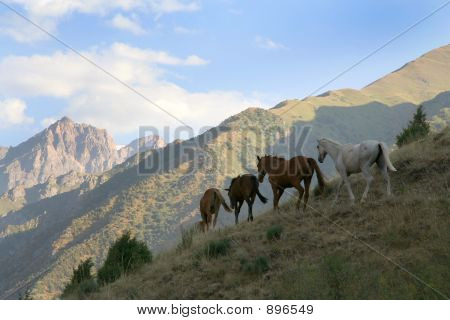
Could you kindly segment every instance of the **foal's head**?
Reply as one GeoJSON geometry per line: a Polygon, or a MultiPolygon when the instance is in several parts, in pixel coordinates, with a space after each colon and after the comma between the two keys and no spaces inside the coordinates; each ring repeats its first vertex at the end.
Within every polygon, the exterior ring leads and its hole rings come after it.
{"type": "Polygon", "coordinates": [[[317,146],[318,152],[318,161],[322,164],[327,154],[327,152],[324,147],[323,144],[323,139],[321,140],[317,140],[318,144],[317,146]]]}
{"type": "Polygon", "coordinates": [[[258,178],[259,182],[262,183],[266,174],[266,162],[267,156],[262,157],[257,156],[257,160],[258,178]]]}

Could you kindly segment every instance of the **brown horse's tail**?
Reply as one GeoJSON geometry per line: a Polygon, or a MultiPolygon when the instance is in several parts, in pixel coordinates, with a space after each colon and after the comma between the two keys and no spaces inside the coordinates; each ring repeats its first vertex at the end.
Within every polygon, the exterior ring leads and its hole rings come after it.
{"type": "MultiPolygon", "coordinates": [[[[325,183],[323,174],[315,159],[311,158],[308,158],[307,160],[309,165],[316,171],[317,177],[318,180],[320,193],[323,193],[324,191],[325,183]]],[[[315,171],[311,172],[314,173],[314,172],[315,171]]]]}
{"type": "Polygon", "coordinates": [[[254,176],[252,176],[252,182],[257,195],[261,202],[265,203],[263,204],[267,203],[268,199],[261,194],[259,190],[259,183],[256,177],[254,176]]]}
{"type": "Polygon", "coordinates": [[[221,194],[220,191],[216,190],[215,189],[215,194],[220,200],[222,205],[227,212],[232,212],[232,211],[221,194]]]}

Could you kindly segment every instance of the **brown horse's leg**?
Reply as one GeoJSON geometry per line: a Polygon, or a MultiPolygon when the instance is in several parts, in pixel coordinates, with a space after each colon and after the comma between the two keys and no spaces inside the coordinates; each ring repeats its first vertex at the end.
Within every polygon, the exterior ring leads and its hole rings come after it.
{"type": "Polygon", "coordinates": [[[279,197],[278,186],[274,185],[276,184],[271,184],[271,185],[273,192],[273,207],[274,211],[278,211],[279,213],[278,203],[279,197]]]}
{"type": "Polygon", "coordinates": [[[208,231],[209,229],[209,222],[208,215],[206,215],[205,230],[208,231]]]}
{"type": "Polygon", "coordinates": [[[252,198],[247,199],[249,200],[246,200],[248,207],[248,218],[247,220],[248,222],[253,221],[252,207],[255,199],[255,195],[253,195],[252,198]]]}
{"type": "Polygon", "coordinates": [[[305,189],[304,206],[304,211],[306,211],[307,204],[309,197],[309,191],[311,180],[312,177],[308,178],[307,177],[304,181],[305,189]]]}
{"type": "Polygon", "coordinates": [[[293,186],[297,189],[299,193],[299,197],[296,206],[296,207],[298,211],[300,209],[301,201],[302,198],[304,193],[304,188],[301,186],[300,181],[301,180],[295,180],[295,182],[293,182],[293,186]]]}
{"type": "Polygon", "coordinates": [[[285,190],[286,189],[280,188],[278,190],[278,195],[277,206],[278,208],[279,201],[280,201],[283,194],[285,190]]]}
{"type": "Polygon", "coordinates": [[[243,201],[238,201],[238,202],[235,208],[235,223],[237,226],[238,222],[238,218],[241,208],[243,204],[243,201]]]}
{"type": "Polygon", "coordinates": [[[214,213],[213,228],[215,228],[217,221],[220,209],[221,202],[219,198],[216,197],[216,200],[214,206],[214,213]]]}

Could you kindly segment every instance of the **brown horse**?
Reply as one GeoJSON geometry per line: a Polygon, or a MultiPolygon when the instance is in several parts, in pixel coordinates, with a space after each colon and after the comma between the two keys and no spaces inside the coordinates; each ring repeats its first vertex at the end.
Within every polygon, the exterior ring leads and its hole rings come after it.
{"type": "Polygon", "coordinates": [[[247,221],[253,221],[252,207],[255,200],[256,194],[262,202],[266,204],[267,200],[259,191],[259,184],[257,178],[253,175],[247,174],[233,178],[229,188],[224,190],[228,191],[228,195],[230,199],[230,204],[231,208],[235,210],[235,224],[238,224],[238,217],[242,206],[244,201],[248,204],[248,216],[247,221]]]}
{"type": "Polygon", "coordinates": [[[316,171],[320,189],[323,193],[324,185],[324,180],[322,172],[314,159],[301,156],[295,157],[289,160],[275,156],[266,155],[262,157],[257,156],[258,163],[257,164],[259,176],[259,180],[262,184],[266,173],[269,175],[269,181],[272,187],[274,197],[273,202],[274,209],[278,211],[279,210],[278,203],[285,189],[293,187],[297,189],[299,193],[299,196],[297,204],[297,209],[299,209],[303,195],[305,192],[304,207],[304,211],[306,208],[309,196],[309,188],[315,170],[316,171]],[[304,189],[301,185],[302,180],[304,180],[304,189]]]}
{"type": "Polygon", "coordinates": [[[219,212],[221,204],[227,212],[231,212],[232,211],[227,204],[221,194],[219,190],[215,188],[211,188],[206,190],[203,196],[200,201],[200,209],[202,221],[198,223],[200,229],[204,232],[208,230],[212,221],[212,215],[214,215],[213,227],[215,227],[219,212]]]}

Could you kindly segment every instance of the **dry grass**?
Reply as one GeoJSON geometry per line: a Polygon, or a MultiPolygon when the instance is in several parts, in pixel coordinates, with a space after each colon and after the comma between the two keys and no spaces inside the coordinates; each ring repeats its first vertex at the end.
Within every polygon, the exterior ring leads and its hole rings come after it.
{"type": "MultiPolygon", "coordinates": [[[[192,245],[185,249],[173,250],[158,256],[153,263],[143,267],[134,274],[122,278],[88,298],[101,299],[438,299],[450,296],[449,168],[450,164],[450,129],[442,133],[404,147],[393,154],[392,159],[399,172],[391,174],[394,197],[388,199],[385,195],[385,184],[377,174],[366,203],[350,206],[344,189],[337,205],[331,208],[331,195],[313,199],[310,203],[316,210],[309,209],[305,212],[296,212],[291,203],[284,206],[280,215],[270,211],[259,217],[252,223],[246,223],[213,232],[207,235],[198,234],[194,236],[192,245]],[[205,255],[205,247],[210,240],[230,239],[231,246],[225,254],[212,258],[205,255]],[[337,225],[350,232],[421,279],[424,284],[342,230],[337,225]],[[280,239],[267,240],[267,232],[274,224],[283,227],[280,239]],[[245,266],[252,262],[254,267],[245,266]]],[[[361,196],[364,184],[359,177],[353,177],[354,194],[361,196]]]]}

